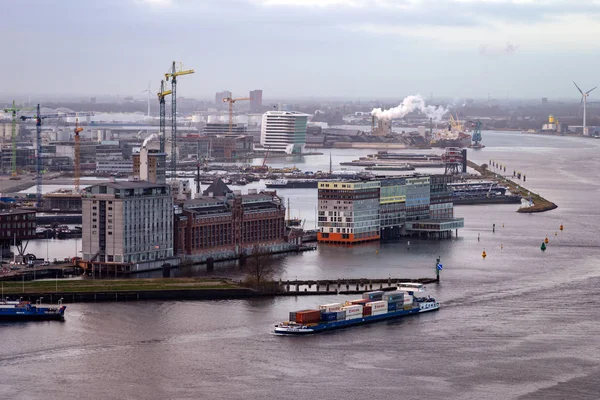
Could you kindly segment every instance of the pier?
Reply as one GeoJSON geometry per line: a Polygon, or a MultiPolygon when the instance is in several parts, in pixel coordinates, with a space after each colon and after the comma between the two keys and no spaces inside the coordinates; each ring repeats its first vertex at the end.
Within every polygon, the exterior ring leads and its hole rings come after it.
{"type": "Polygon", "coordinates": [[[271,296],[341,295],[359,294],[373,290],[394,290],[400,282],[433,283],[437,282],[436,278],[401,279],[388,277],[383,279],[352,278],[335,280],[302,280],[266,282],[264,291],[245,287],[239,282],[224,278],[156,278],[134,279],[78,279],[74,280],[50,279],[38,281],[1,281],[3,296],[12,299],[20,299],[34,303],[38,301],[49,304],[59,303],[126,301],[161,300],[204,300],[237,299],[271,296]]]}
{"type": "Polygon", "coordinates": [[[387,278],[354,278],[330,280],[307,280],[279,281],[279,285],[284,291],[277,294],[280,295],[342,295],[359,294],[373,290],[393,290],[402,282],[408,282],[428,284],[438,282],[437,278],[395,278],[389,277],[387,278]]]}

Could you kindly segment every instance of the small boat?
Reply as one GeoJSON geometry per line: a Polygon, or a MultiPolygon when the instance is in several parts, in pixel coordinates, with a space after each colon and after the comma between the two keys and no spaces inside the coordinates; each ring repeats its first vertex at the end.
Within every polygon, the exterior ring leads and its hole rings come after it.
{"type": "Polygon", "coordinates": [[[22,301],[0,301],[0,321],[35,321],[58,320],[63,320],[66,306],[62,305],[58,308],[54,307],[42,307],[38,305],[33,305],[28,302],[22,301]]]}

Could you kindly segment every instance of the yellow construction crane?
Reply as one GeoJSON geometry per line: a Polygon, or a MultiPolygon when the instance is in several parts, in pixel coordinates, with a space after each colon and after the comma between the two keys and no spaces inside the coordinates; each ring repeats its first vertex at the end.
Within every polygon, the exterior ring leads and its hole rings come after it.
{"type": "Polygon", "coordinates": [[[449,120],[450,125],[453,131],[462,132],[463,130],[463,126],[461,122],[458,117],[458,112],[455,118],[452,113],[450,113],[449,120]]]}
{"type": "Polygon", "coordinates": [[[251,98],[236,98],[226,97],[228,98],[223,98],[223,102],[225,102],[229,103],[229,132],[230,136],[232,134],[233,116],[233,104],[237,101],[242,101],[251,100],[251,98]]]}
{"type": "Polygon", "coordinates": [[[76,123],[74,131],[75,135],[74,140],[75,140],[74,155],[74,161],[75,166],[74,170],[75,184],[75,193],[80,193],[80,138],[79,133],[83,131],[83,128],[79,126],[78,118],[76,118],[76,123]]]}
{"type": "Polygon", "coordinates": [[[160,153],[165,153],[165,127],[166,123],[165,106],[165,97],[173,93],[171,90],[165,90],[164,80],[161,80],[161,87],[160,92],[156,95],[158,95],[159,105],[159,133],[160,153]]]}
{"type": "Polygon", "coordinates": [[[194,70],[193,69],[183,70],[181,62],[179,70],[177,70],[175,61],[173,61],[171,68],[165,75],[165,78],[167,82],[171,79],[172,93],[171,92],[172,100],[172,120],[171,135],[172,139],[171,154],[171,175],[173,179],[176,179],[177,169],[177,130],[176,117],[177,113],[176,108],[176,91],[177,77],[179,76],[193,74],[194,70]]]}

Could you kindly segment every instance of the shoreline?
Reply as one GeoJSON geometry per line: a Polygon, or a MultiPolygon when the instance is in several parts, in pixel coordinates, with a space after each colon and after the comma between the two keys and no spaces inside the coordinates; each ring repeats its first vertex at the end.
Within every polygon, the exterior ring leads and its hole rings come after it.
{"type": "Polygon", "coordinates": [[[499,174],[488,169],[484,169],[479,165],[470,160],[467,160],[467,165],[480,173],[483,178],[493,179],[508,186],[510,191],[515,194],[519,194],[526,199],[530,196],[534,206],[526,207],[520,207],[516,212],[523,213],[535,213],[549,211],[558,208],[556,204],[542,197],[535,193],[528,190],[522,185],[515,182],[499,174]]]}

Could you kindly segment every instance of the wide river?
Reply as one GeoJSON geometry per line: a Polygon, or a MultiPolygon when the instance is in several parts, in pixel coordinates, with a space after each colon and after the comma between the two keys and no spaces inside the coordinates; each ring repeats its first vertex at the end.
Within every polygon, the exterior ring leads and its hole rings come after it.
{"type": "MultiPolygon", "coordinates": [[[[471,153],[469,158],[480,163],[496,160],[527,175],[526,186],[558,204],[559,209],[539,214],[518,214],[515,205],[458,206],[455,214],[465,218],[465,226],[454,239],[443,241],[416,241],[384,244],[374,243],[354,247],[320,246],[318,251],[280,258],[283,278],[404,277],[434,276],[435,257],[442,256],[442,283],[427,287],[443,304],[439,312],[307,337],[279,337],[269,333],[274,323],[286,318],[289,311],[351,298],[347,296],[290,297],[258,300],[69,304],[65,323],[0,324],[0,399],[490,399],[600,399],[600,264],[599,260],[600,191],[600,140],[529,135],[484,131],[485,149],[471,153]],[[545,253],[539,247],[546,235],[550,242],[545,253]]],[[[290,197],[292,212],[306,220],[307,229],[314,227],[315,190],[281,191],[290,197]]],[[[328,169],[329,152],[321,156],[308,156],[286,161],[304,169],[328,169]]],[[[335,150],[332,154],[334,164],[373,152],[362,150],[335,150]]],[[[240,276],[237,267],[224,265],[215,269],[215,276],[240,276]]],[[[203,274],[202,269],[176,271],[178,275],[203,274]]],[[[67,256],[75,250],[75,242],[65,241],[67,256]]],[[[36,243],[41,256],[48,251],[44,242],[36,243]]]]}

